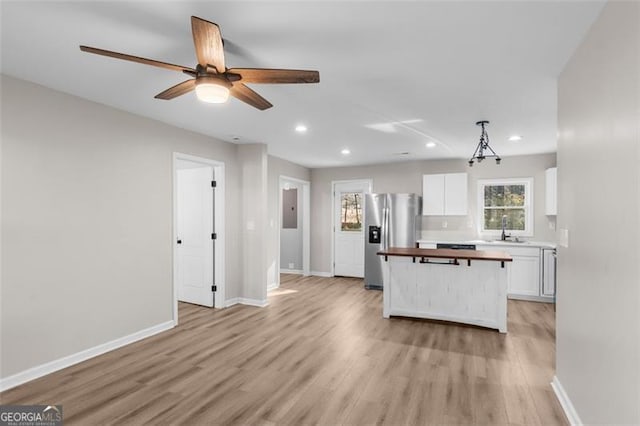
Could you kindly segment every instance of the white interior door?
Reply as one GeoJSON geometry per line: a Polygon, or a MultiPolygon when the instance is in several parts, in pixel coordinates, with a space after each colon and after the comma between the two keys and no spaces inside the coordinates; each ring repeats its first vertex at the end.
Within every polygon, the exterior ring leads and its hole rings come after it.
{"type": "Polygon", "coordinates": [[[214,241],[212,237],[214,226],[213,204],[214,200],[211,184],[213,177],[213,166],[181,160],[181,164],[177,171],[177,274],[178,300],[210,307],[213,307],[213,293],[212,289],[214,273],[214,241]]]}
{"type": "Polygon", "coordinates": [[[353,181],[351,182],[340,182],[334,184],[334,231],[333,235],[334,251],[334,276],[364,277],[364,194],[370,192],[371,183],[367,181],[353,181]]]}

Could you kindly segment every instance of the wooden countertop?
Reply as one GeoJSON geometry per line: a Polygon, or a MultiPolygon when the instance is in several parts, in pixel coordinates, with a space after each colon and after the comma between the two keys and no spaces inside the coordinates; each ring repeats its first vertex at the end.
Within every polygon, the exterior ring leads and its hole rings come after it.
{"type": "Polygon", "coordinates": [[[506,253],[499,251],[469,250],[443,249],[402,248],[392,247],[391,248],[377,252],[378,255],[385,256],[398,256],[407,257],[457,259],[474,260],[483,260],[490,261],[511,262],[513,258],[506,253]]]}

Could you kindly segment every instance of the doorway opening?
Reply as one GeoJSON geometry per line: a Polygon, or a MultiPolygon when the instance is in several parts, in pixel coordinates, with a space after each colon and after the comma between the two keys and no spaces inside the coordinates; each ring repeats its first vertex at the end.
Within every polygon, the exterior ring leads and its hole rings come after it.
{"type": "Polygon", "coordinates": [[[364,220],[365,214],[364,195],[371,192],[373,182],[369,179],[358,180],[332,181],[333,193],[332,275],[363,278],[364,274],[364,220]]]}
{"type": "MultiPolygon", "coordinates": [[[[304,276],[310,275],[310,182],[303,180],[286,176],[279,176],[279,211],[278,250],[277,263],[279,272],[284,273],[300,274],[304,276]]],[[[280,286],[280,274],[276,274],[268,289],[269,291],[280,286]]]]}
{"type": "Polygon", "coordinates": [[[173,314],[174,324],[178,323],[178,301],[210,307],[225,307],[224,237],[224,163],[204,158],[174,152],[173,163],[173,289],[174,299],[173,314]]]}

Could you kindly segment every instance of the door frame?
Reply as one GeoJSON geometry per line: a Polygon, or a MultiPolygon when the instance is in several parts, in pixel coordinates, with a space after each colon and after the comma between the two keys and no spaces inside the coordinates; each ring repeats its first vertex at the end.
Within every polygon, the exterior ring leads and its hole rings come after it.
{"type": "Polygon", "coordinates": [[[172,202],[173,208],[171,245],[172,249],[172,276],[173,298],[173,317],[174,325],[178,325],[178,306],[177,263],[178,259],[177,252],[177,182],[177,160],[184,160],[204,164],[212,167],[216,185],[214,193],[214,218],[216,237],[216,248],[214,258],[214,280],[217,290],[214,295],[214,308],[220,308],[225,307],[225,233],[225,163],[220,161],[205,158],[177,152],[173,152],[172,166],[173,184],[172,202]]]}
{"type": "Polygon", "coordinates": [[[275,285],[269,285],[268,290],[278,288],[280,284],[281,240],[282,218],[282,191],[284,188],[284,181],[290,181],[302,185],[302,207],[303,211],[301,224],[302,228],[303,242],[302,266],[303,276],[310,276],[310,210],[310,181],[300,179],[280,174],[278,184],[278,222],[277,242],[276,271],[276,280],[275,285]]]}
{"type": "MultiPolygon", "coordinates": [[[[368,193],[373,192],[373,179],[369,178],[363,178],[365,179],[341,180],[336,180],[331,182],[332,186],[331,197],[332,200],[331,205],[332,206],[331,213],[331,222],[332,226],[330,236],[331,234],[331,262],[330,275],[335,277],[335,240],[336,218],[335,210],[336,212],[336,186],[343,184],[364,184],[368,185],[368,193]]],[[[363,221],[365,216],[364,207],[364,202],[363,205],[363,221]]],[[[364,222],[363,227],[364,229],[364,222]]]]}

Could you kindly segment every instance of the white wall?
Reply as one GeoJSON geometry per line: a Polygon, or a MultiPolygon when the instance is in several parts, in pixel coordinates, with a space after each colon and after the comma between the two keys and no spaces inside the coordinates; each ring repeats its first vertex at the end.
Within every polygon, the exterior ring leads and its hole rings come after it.
{"type": "Polygon", "coordinates": [[[558,229],[569,229],[569,246],[559,248],[558,267],[557,331],[557,376],[583,424],[640,424],[640,170],[640,2],[616,2],[607,4],[559,78],[558,209],[558,229]]]}
{"type": "Polygon", "coordinates": [[[27,369],[92,347],[172,319],[172,153],[176,151],[225,162],[226,166],[226,249],[226,282],[228,298],[241,296],[240,240],[232,237],[239,231],[240,179],[236,146],[2,75],[2,181],[2,194],[1,349],[0,376],[4,378],[27,369]]]}
{"type": "Polygon", "coordinates": [[[373,192],[405,192],[422,194],[422,175],[434,173],[465,172],[469,173],[469,191],[468,196],[469,214],[465,217],[422,217],[422,237],[427,238],[449,240],[478,238],[476,226],[477,184],[478,179],[520,177],[534,177],[534,240],[555,242],[555,231],[550,225],[555,226],[555,218],[544,215],[544,181],[545,169],[556,165],[556,154],[543,154],[528,156],[504,157],[500,166],[490,161],[468,167],[467,160],[440,160],[414,161],[367,166],[315,169],[311,170],[312,181],[311,200],[312,207],[311,218],[311,270],[328,273],[331,269],[332,207],[331,180],[360,179],[373,178],[373,192]],[[443,229],[442,224],[445,219],[448,227],[443,229]]]}

